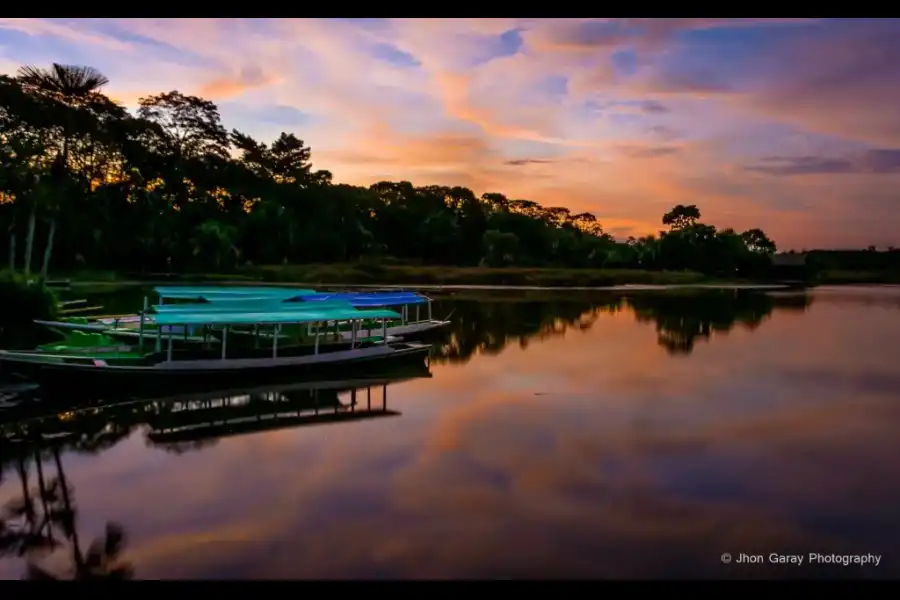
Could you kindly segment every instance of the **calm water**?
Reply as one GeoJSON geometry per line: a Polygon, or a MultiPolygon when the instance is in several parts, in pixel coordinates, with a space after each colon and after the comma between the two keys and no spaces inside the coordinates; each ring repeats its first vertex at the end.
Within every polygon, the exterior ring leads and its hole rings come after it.
{"type": "MultiPolygon", "coordinates": [[[[200,402],[179,416],[159,405],[130,407],[53,425],[55,431],[79,433],[46,442],[41,450],[43,487],[51,487],[60,467],[68,485],[72,518],[82,557],[109,522],[120,524],[128,538],[120,559],[131,564],[136,578],[581,577],[898,577],[900,562],[900,288],[845,288],[793,293],[636,294],[631,297],[485,295],[441,301],[436,317],[453,310],[454,328],[440,343],[428,376],[371,387],[372,412],[391,411],[382,415],[298,427],[314,396],[322,414],[368,413],[366,381],[315,392],[303,389],[230,400],[265,415],[283,414],[263,431],[218,437],[224,430],[205,426],[175,434],[164,427],[203,421],[200,402]],[[721,564],[723,554],[796,554],[881,555],[880,566],[790,566],[721,564]]],[[[7,441],[3,447],[0,504],[22,502],[24,474],[35,506],[32,516],[8,513],[7,531],[44,531],[35,453],[7,441]]],[[[75,560],[65,524],[65,497],[46,490],[57,546],[47,553],[31,550],[34,563],[61,573],[75,560]]],[[[27,564],[11,541],[6,558],[0,558],[0,578],[22,578],[27,564]]]]}

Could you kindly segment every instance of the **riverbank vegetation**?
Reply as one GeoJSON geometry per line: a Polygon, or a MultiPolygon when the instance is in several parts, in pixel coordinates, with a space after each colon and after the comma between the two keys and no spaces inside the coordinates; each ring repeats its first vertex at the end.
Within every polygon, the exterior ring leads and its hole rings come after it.
{"type": "Polygon", "coordinates": [[[10,343],[31,333],[33,319],[53,320],[57,315],[58,300],[54,292],[39,279],[29,279],[22,275],[6,270],[0,270],[0,342],[10,343]]]}
{"type": "Polygon", "coordinates": [[[477,278],[486,282],[534,281],[536,271],[500,273],[509,268],[629,269],[619,276],[577,274],[567,283],[619,281],[645,271],[690,271],[715,276],[762,275],[776,245],[758,228],[741,233],[704,224],[697,206],[677,206],[661,219],[667,230],[656,236],[618,241],[604,231],[596,216],[493,193],[478,195],[466,188],[384,181],[365,188],[333,183],[331,173],[313,168],[310,149],[296,134],[285,132],[268,144],[235,130],[227,131],[215,103],[175,91],[142,97],[134,115],[100,92],[108,79],[92,68],[55,65],[48,69],[24,66],[14,77],[0,77],[0,220],[8,235],[7,264],[25,274],[81,269],[175,273],[256,271],[263,276],[293,271],[256,266],[360,263],[359,274],[376,272],[381,264],[392,260],[424,266],[479,267],[477,278]]]}

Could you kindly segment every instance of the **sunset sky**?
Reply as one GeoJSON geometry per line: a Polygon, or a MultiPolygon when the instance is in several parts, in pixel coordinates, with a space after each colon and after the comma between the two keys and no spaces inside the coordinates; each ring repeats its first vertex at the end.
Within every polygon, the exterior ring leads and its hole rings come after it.
{"type": "Polygon", "coordinates": [[[900,245],[900,19],[342,19],[338,20],[236,19],[5,19],[0,19],[0,72],[12,73],[23,63],[47,66],[53,62],[95,66],[112,81],[105,92],[131,108],[141,96],[175,89],[217,101],[225,124],[269,142],[281,131],[292,131],[312,146],[314,167],[333,171],[336,181],[366,185],[385,179],[460,186],[595,213],[609,232],[620,237],[656,232],[661,215],[675,203],[697,203],[707,221],[722,227],[762,227],[783,249],[900,245]]]}

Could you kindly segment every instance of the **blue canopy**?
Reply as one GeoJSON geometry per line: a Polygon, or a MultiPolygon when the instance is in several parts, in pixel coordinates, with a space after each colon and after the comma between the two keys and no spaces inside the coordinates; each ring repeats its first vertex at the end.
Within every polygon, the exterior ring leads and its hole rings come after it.
{"type": "Polygon", "coordinates": [[[418,294],[410,292],[385,292],[383,293],[319,293],[307,295],[293,299],[299,303],[310,303],[334,301],[346,301],[355,306],[368,306],[372,307],[383,306],[395,306],[407,304],[416,304],[425,303],[429,300],[418,294]]]}
{"type": "Polygon", "coordinates": [[[266,286],[158,286],[154,290],[162,299],[204,299],[210,301],[214,300],[231,299],[246,297],[267,298],[288,298],[302,296],[317,293],[312,289],[266,286]]]}

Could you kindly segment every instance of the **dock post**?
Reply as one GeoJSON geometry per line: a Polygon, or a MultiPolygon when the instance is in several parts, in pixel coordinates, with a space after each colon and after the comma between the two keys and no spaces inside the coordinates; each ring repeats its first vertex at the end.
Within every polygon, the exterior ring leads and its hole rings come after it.
{"type": "Polygon", "coordinates": [[[274,329],[273,342],[273,355],[272,353],[273,358],[277,358],[278,340],[280,333],[281,328],[280,324],[276,324],[274,329]]]}
{"type": "MultiPolygon", "coordinates": [[[[157,325],[157,331],[155,347],[155,351],[159,353],[162,349],[162,330],[161,326],[157,325]]],[[[171,324],[170,326],[169,325],[171,331],[171,324]]]]}
{"type": "Polygon", "coordinates": [[[401,316],[401,320],[403,325],[406,325],[408,320],[408,305],[403,305],[402,308],[401,316]]]}
{"type": "Polygon", "coordinates": [[[415,319],[417,323],[420,321],[420,307],[417,303],[415,309],[416,307],[415,319]]]}
{"type": "Polygon", "coordinates": [[[429,321],[433,320],[432,319],[432,302],[430,298],[429,297],[427,304],[427,316],[429,321]]]}
{"type": "Polygon", "coordinates": [[[168,334],[167,357],[167,361],[170,362],[172,361],[173,349],[173,338],[171,328],[168,334]]]}
{"type": "Polygon", "coordinates": [[[223,328],[222,340],[221,355],[221,359],[224,360],[226,359],[227,337],[228,330],[228,326],[226,324],[223,328]]]}
{"type": "Polygon", "coordinates": [[[314,354],[318,355],[319,351],[319,338],[320,340],[319,331],[319,323],[317,320],[314,324],[314,354]]]}
{"type": "Polygon", "coordinates": [[[382,336],[383,338],[382,343],[387,344],[387,321],[386,317],[381,319],[382,325],[382,336]]]}

